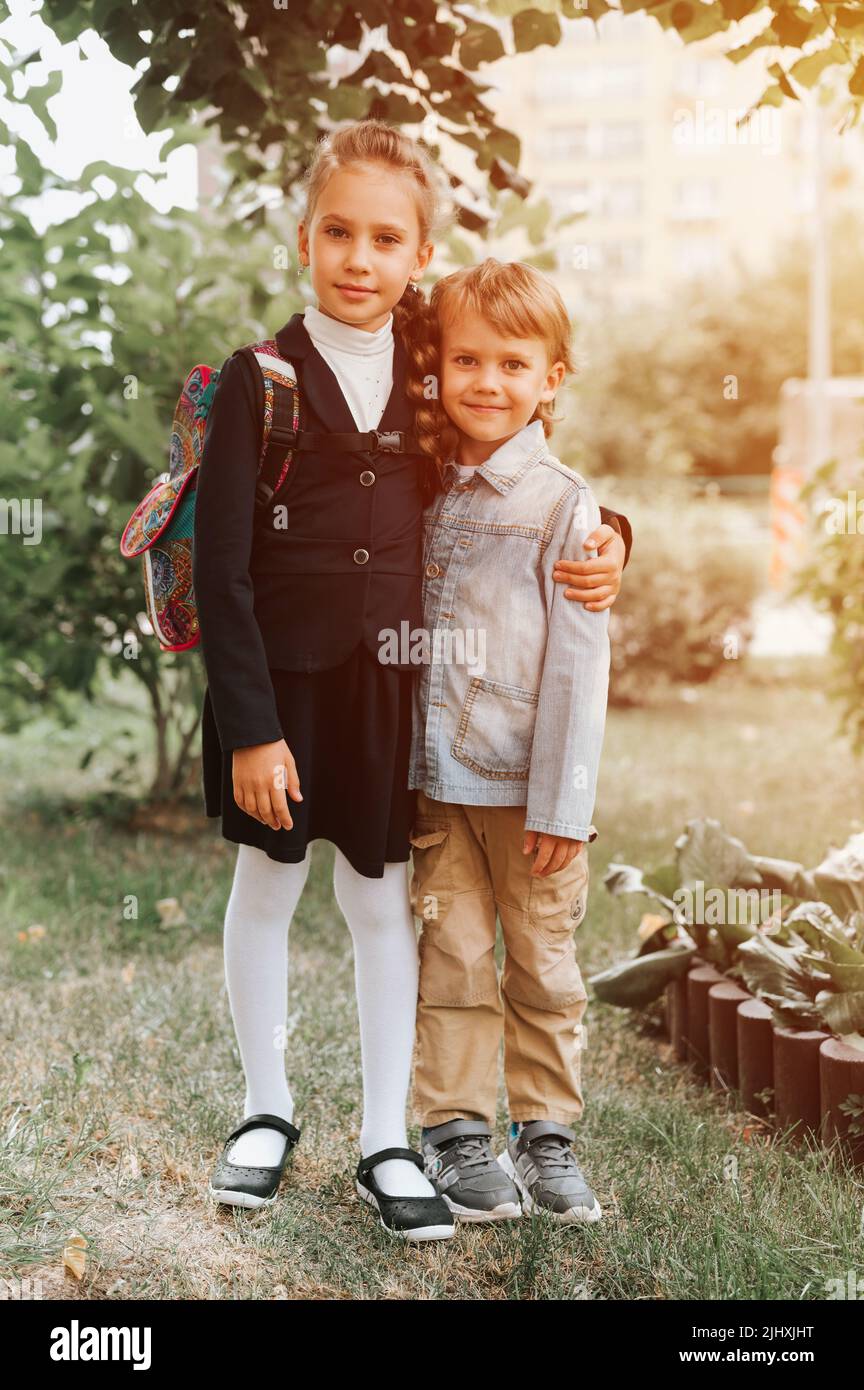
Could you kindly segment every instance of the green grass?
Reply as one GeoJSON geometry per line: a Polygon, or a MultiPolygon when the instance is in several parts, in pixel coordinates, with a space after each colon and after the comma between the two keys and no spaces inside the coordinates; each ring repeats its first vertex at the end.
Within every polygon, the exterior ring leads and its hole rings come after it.
{"type": "MultiPolygon", "coordinates": [[[[0,1271],[41,1280],[43,1298],[94,1299],[812,1299],[825,1297],[825,1281],[862,1266],[864,1179],[832,1156],[771,1136],[675,1063],[650,1011],[640,1018],[590,1003],[583,1079],[587,1108],[579,1129],[579,1155],[606,1215],[594,1228],[564,1230],[541,1218],[492,1228],[458,1227],[454,1240],[412,1249],[392,1240],[353,1189],[361,1116],[359,1048],[350,939],[330,889],[332,848],[320,843],[290,937],[288,1071],[303,1135],[274,1206],[256,1214],[212,1206],[205,1194],[210,1169],[227,1131],[242,1117],[243,1082],[224,987],[220,932],[236,853],[196,808],[174,837],[104,825],[68,796],[88,783],[75,771],[76,741],[43,722],[0,744],[5,772],[0,877],[4,1001],[0,1085],[4,1142],[0,1151],[0,1271]],[[88,1243],[82,1279],[63,1272],[62,1248],[74,1232],[88,1243]],[[170,896],[181,900],[186,923],[162,927],[155,902],[170,896]]],[[[597,808],[589,912],[576,940],[585,976],[631,948],[638,907],[604,893],[601,876],[612,858],[648,865],[666,860],[687,818],[714,815],[756,852],[814,862],[861,824],[860,768],[835,733],[836,711],[820,691],[815,667],[734,669],[694,699],[610,714],[597,808]]],[[[502,1090],[499,1139],[507,1123],[502,1090]]]]}

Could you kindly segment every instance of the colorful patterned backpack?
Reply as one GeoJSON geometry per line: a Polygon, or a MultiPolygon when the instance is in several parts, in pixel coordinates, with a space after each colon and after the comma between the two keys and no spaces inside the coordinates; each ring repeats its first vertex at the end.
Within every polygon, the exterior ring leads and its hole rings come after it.
{"type": "MultiPolygon", "coordinates": [[[[192,649],[200,643],[198,616],[192,582],[192,554],[197,473],[202,454],[207,418],[221,371],[199,363],[188,373],[175,408],[169,452],[169,471],[161,475],[133,513],[120,540],[120,551],[126,559],[141,556],[148,618],[162,650],[176,652],[192,649]]],[[[256,509],[263,514],[283,484],[299,439],[300,399],[293,364],[282,356],[274,339],[249,344],[239,350],[258,365],[256,372],[263,380],[263,427],[256,493],[256,509]]]]}

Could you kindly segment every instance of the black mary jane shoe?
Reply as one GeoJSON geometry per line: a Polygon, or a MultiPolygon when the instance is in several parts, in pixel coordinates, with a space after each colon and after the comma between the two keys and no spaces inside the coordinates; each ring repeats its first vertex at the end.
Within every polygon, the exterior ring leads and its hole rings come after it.
{"type": "Polygon", "coordinates": [[[224,1204],[252,1208],[271,1204],[275,1201],[282,1176],[290,1153],[300,1137],[300,1130],[280,1116],[264,1113],[249,1116],[227,1138],[212,1175],[209,1187],[209,1195],[224,1204]],[[272,1167],[259,1167],[239,1165],[229,1162],[227,1156],[234,1142],[246,1131],[264,1126],[277,1130],[287,1137],[281,1163],[272,1167]]]}
{"type": "Polygon", "coordinates": [[[378,1210],[382,1227],[401,1238],[414,1242],[452,1237],[455,1232],[454,1218],[443,1196],[398,1196],[385,1193],[380,1188],[372,1171],[376,1165],[388,1159],[404,1159],[412,1162],[423,1171],[425,1167],[423,1156],[411,1148],[391,1147],[360,1159],[356,1174],[356,1188],[360,1197],[378,1210]]]}

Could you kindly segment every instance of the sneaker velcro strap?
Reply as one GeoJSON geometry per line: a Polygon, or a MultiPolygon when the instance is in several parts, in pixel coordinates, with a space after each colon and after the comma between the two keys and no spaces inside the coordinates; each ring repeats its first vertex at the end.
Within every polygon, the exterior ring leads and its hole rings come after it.
{"type": "Polygon", "coordinates": [[[429,1128],[431,1132],[427,1134],[427,1142],[437,1145],[459,1136],[479,1136],[492,1137],[492,1130],[485,1122],[460,1118],[429,1128]]]}
{"type": "Polygon", "coordinates": [[[546,1135],[558,1135],[572,1142],[576,1137],[575,1131],[570,1127],[548,1120],[538,1120],[526,1124],[519,1132],[519,1139],[524,1136],[528,1141],[546,1135]]]}
{"type": "Polygon", "coordinates": [[[379,1151],[360,1160],[358,1167],[358,1176],[365,1176],[379,1163],[388,1159],[404,1159],[412,1162],[422,1170],[425,1170],[425,1161],[422,1155],[416,1151],[409,1148],[391,1147],[379,1151]]]}
{"type": "Polygon", "coordinates": [[[239,1136],[248,1130],[260,1127],[267,1127],[275,1129],[284,1134],[292,1143],[296,1143],[300,1136],[300,1130],[280,1116],[266,1113],[259,1113],[249,1117],[233,1131],[225,1144],[230,1144],[239,1136]]]}

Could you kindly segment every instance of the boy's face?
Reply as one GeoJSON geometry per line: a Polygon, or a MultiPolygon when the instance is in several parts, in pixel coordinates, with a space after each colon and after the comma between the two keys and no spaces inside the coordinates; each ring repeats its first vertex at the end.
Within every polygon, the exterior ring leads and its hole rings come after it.
{"type": "Polygon", "coordinates": [[[523,339],[503,337],[480,316],[466,313],[442,328],[440,399],[446,413],[460,432],[472,440],[498,444],[515,434],[530,420],[538,404],[552,399],[565,374],[564,363],[549,363],[546,345],[541,339],[523,339]]]}

